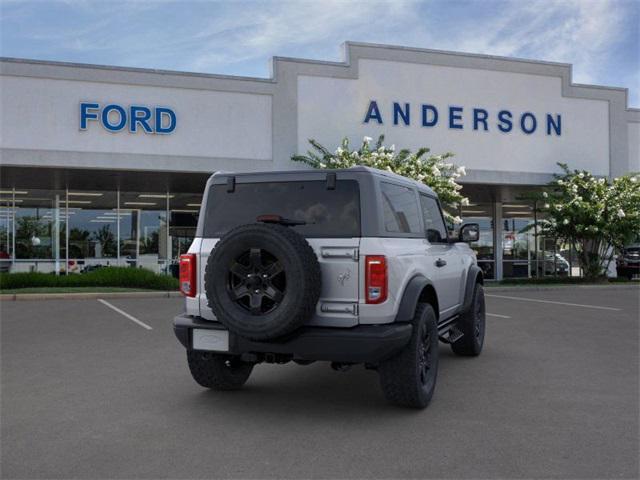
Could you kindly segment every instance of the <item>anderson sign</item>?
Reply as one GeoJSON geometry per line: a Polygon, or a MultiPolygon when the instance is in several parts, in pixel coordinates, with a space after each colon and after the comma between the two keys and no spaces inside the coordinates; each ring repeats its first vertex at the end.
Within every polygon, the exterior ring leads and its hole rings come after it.
{"type": "Polygon", "coordinates": [[[425,127],[434,127],[441,122],[450,129],[457,130],[469,129],[477,131],[490,131],[494,129],[504,133],[509,133],[517,129],[528,136],[537,132],[551,136],[562,136],[562,115],[557,113],[551,114],[537,115],[529,111],[516,113],[506,109],[495,112],[490,112],[486,109],[478,107],[466,108],[462,106],[448,106],[444,108],[429,104],[413,105],[409,103],[394,102],[390,105],[379,106],[377,100],[370,100],[364,116],[363,123],[402,125],[408,126],[413,123],[425,127]]]}

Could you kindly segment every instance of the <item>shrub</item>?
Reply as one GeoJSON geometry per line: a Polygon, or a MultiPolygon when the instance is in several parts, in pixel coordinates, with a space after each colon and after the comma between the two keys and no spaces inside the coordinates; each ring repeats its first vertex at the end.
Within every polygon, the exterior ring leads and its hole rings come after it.
{"type": "Polygon", "coordinates": [[[543,193],[540,199],[543,206],[540,210],[548,217],[540,223],[543,235],[559,239],[572,245],[577,253],[580,265],[586,278],[593,279],[604,275],[616,249],[619,250],[636,238],[640,232],[640,175],[630,174],[611,180],[604,178],[597,178],[587,171],[570,170],[566,164],[558,163],[562,171],[543,193]]]}
{"type": "Polygon", "coordinates": [[[98,286],[109,287],[140,288],[162,290],[178,290],[178,280],[170,276],[157,274],[149,270],[126,267],[105,267],[83,274],[58,275],[32,272],[18,273],[0,273],[0,289],[15,289],[33,287],[94,287],[98,286]]]}

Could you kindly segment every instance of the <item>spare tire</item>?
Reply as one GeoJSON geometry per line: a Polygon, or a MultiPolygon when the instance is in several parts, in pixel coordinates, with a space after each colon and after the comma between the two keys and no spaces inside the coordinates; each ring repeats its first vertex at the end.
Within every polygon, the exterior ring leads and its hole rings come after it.
{"type": "Polygon", "coordinates": [[[303,237],[289,228],[275,224],[248,224],[233,229],[223,236],[212,251],[207,262],[205,273],[205,290],[209,306],[219,321],[231,331],[243,337],[254,340],[274,339],[290,333],[305,323],[313,314],[321,292],[321,271],[315,252],[303,237]]]}

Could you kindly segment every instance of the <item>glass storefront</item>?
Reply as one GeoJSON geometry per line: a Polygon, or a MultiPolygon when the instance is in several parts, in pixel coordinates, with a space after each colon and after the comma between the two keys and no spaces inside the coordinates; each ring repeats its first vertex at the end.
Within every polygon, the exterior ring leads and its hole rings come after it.
{"type": "Polygon", "coordinates": [[[146,268],[161,273],[177,275],[178,256],[187,250],[194,237],[201,198],[200,194],[175,194],[163,192],[89,191],[75,190],[30,190],[17,188],[1,190],[0,199],[0,271],[35,271],[51,273],[79,273],[106,266],[126,266],[146,268]]]}
{"type": "Polygon", "coordinates": [[[479,268],[481,268],[486,279],[495,279],[495,261],[494,238],[494,205],[489,203],[483,204],[470,203],[469,205],[461,208],[459,214],[462,220],[462,224],[467,223],[477,223],[480,227],[480,236],[478,241],[470,244],[470,246],[476,253],[479,268]]]}
{"type": "MultiPolygon", "coordinates": [[[[194,238],[202,194],[153,191],[144,192],[84,190],[37,190],[17,187],[0,191],[0,271],[31,271],[67,273],[79,273],[106,266],[130,266],[178,276],[178,257],[187,251],[194,238]]],[[[532,203],[515,201],[499,204],[490,201],[475,202],[471,193],[472,203],[449,213],[462,217],[462,223],[479,223],[480,239],[471,245],[487,280],[579,274],[571,251],[553,240],[537,234],[534,225],[539,219],[532,203]]]]}

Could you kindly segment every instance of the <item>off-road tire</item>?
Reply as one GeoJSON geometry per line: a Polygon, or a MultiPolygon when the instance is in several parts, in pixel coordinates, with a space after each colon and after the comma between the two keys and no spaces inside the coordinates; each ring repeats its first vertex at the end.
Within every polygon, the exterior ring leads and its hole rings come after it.
{"type": "Polygon", "coordinates": [[[438,366],[438,333],[436,316],[431,304],[419,303],[413,319],[413,332],[410,340],[403,350],[393,357],[380,363],[378,369],[381,385],[385,398],[390,402],[397,405],[415,408],[425,408],[430,402],[434,392],[436,383],[438,366]],[[424,356],[423,343],[428,333],[429,356],[429,370],[424,375],[421,360],[424,356]]]}
{"type": "Polygon", "coordinates": [[[453,352],[462,356],[478,356],[481,352],[483,347],[486,325],[485,300],[483,287],[480,283],[476,283],[473,293],[473,296],[469,310],[463,313],[458,320],[457,325],[458,329],[463,333],[462,337],[451,345],[453,352]]]}
{"type": "Polygon", "coordinates": [[[231,331],[245,338],[260,341],[278,338],[294,331],[308,321],[314,313],[321,291],[321,271],[316,254],[305,238],[290,228],[275,224],[248,224],[233,229],[223,236],[212,251],[208,259],[205,272],[205,290],[209,305],[218,320],[231,331]],[[270,254],[280,262],[286,279],[286,284],[279,303],[273,310],[262,314],[254,314],[244,309],[234,300],[229,292],[228,277],[231,266],[246,249],[259,249],[270,254]]]}
{"type": "Polygon", "coordinates": [[[236,390],[241,388],[246,382],[252,371],[254,364],[243,362],[237,357],[229,355],[223,355],[200,351],[191,350],[187,350],[187,356],[189,368],[192,376],[197,383],[204,387],[217,390],[236,390]]]}

